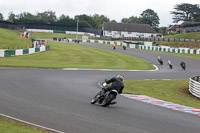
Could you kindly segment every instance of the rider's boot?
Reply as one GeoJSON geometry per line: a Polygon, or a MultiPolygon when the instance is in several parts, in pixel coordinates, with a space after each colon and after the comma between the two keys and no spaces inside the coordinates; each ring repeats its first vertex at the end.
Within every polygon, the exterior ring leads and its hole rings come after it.
{"type": "Polygon", "coordinates": [[[118,101],[114,100],[109,104],[113,104],[111,105],[118,103],[116,102],[118,101]]]}

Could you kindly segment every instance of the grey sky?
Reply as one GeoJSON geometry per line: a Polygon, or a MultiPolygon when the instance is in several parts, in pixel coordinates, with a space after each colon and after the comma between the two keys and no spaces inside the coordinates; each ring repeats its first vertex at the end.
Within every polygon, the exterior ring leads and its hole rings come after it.
{"type": "Polygon", "coordinates": [[[58,17],[62,14],[69,15],[70,17],[74,17],[76,15],[85,14],[90,15],[94,15],[95,13],[100,14],[107,16],[110,20],[115,20],[118,22],[120,22],[122,18],[127,18],[133,16],[137,16],[139,17],[141,13],[145,10],[150,8],[151,9],[155,11],[158,15],[160,19],[160,27],[163,26],[168,26],[173,23],[172,22],[172,16],[169,11],[173,11],[173,7],[177,4],[184,3],[196,4],[200,4],[198,0],[136,0],[83,0],[0,0],[0,11],[7,20],[8,14],[10,12],[14,12],[12,13],[18,14],[24,12],[29,12],[33,14],[37,14],[35,13],[40,12],[48,11],[48,10],[56,12],[57,17],[58,17]]]}

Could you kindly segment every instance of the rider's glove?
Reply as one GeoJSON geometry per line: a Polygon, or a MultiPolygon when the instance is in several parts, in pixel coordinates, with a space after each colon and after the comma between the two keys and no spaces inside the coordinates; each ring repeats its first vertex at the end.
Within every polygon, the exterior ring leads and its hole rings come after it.
{"type": "Polygon", "coordinates": [[[105,83],[103,83],[104,88],[107,84],[105,83]]]}

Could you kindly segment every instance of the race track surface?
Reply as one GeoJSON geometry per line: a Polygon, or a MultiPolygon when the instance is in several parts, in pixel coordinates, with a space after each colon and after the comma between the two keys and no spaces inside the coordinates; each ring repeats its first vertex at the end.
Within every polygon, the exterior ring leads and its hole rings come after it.
{"type": "MultiPolygon", "coordinates": [[[[199,74],[200,61],[192,59],[171,55],[138,50],[130,49],[124,50],[118,47],[115,51],[128,54],[142,58],[160,67],[161,70],[149,72],[129,72],[107,71],[80,71],[41,69],[18,69],[0,70],[0,113],[14,117],[19,119],[67,133],[200,133],[200,117],[196,115],[186,113],[156,106],[126,98],[123,96],[118,96],[116,105],[105,108],[98,105],[91,105],[90,102],[91,98],[101,89],[97,84],[107,78],[110,78],[119,74],[123,74],[127,80],[154,79],[188,79],[199,74]],[[165,64],[162,66],[158,65],[157,60],[158,55],[162,56],[165,64]],[[179,65],[181,60],[185,61],[187,66],[186,71],[182,70],[179,65]],[[174,69],[170,70],[166,64],[168,59],[170,59],[174,65],[174,69]]],[[[81,45],[100,48],[103,49],[112,50],[112,48],[107,46],[82,43],[81,45]]]]}

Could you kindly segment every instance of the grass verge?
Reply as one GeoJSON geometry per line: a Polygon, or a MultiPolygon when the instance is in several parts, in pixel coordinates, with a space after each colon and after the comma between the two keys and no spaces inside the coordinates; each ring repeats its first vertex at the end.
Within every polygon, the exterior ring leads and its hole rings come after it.
{"type": "Polygon", "coordinates": [[[29,40],[23,37],[21,37],[19,32],[15,30],[11,30],[2,28],[0,28],[0,49],[20,49],[32,47],[32,44],[31,40],[29,40]]]}
{"type": "Polygon", "coordinates": [[[139,58],[124,54],[111,51],[93,48],[74,44],[58,42],[49,42],[50,47],[51,45],[51,50],[44,52],[36,54],[29,55],[19,56],[4,58],[0,58],[1,65],[4,66],[21,66],[32,67],[53,68],[81,68],[102,69],[121,69],[142,70],[148,70],[153,69],[153,65],[139,58]]]}
{"type": "Polygon", "coordinates": [[[189,93],[188,89],[189,85],[189,81],[187,80],[127,80],[123,82],[125,83],[125,88],[123,92],[123,93],[128,94],[140,95],[144,95],[148,96],[162,100],[172,102],[178,104],[185,105],[191,107],[200,108],[200,99],[196,97],[189,93]]]}
{"type": "Polygon", "coordinates": [[[39,129],[35,127],[24,125],[26,124],[19,123],[8,119],[4,117],[0,116],[0,133],[51,133],[51,132],[43,130],[44,129],[39,129]]]}
{"type": "Polygon", "coordinates": [[[180,38],[191,39],[189,38],[194,39],[200,39],[200,33],[198,32],[192,32],[190,33],[183,33],[179,34],[171,35],[164,36],[164,38],[180,38]]]}
{"type": "MultiPolygon", "coordinates": [[[[179,56],[188,57],[186,58],[191,58],[195,59],[200,60],[200,55],[196,54],[191,54],[177,53],[167,52],[151,50],[136,49],[133,50],[138,50],[151,52],[155,52],[165,54],[169,54],[179,56]]],[[[94,44],[108,46],[112,47],[112,45],[110,44],[104,44],[96,43],[92,43],[90,44],[94,44]]],[[[122,50],[122,46],[118,46],[117,44],[117,48],[121,48],[122,50]]],[[[126,48],[129,49],[133,49],[131,48],[126,48]]]]}
{"type": "Polygon", "coordinates": [[[166,46],[174,47],[179,48],[179,47],[190,48],[199,49],[200,47],[200,42],[168,42],[164,41],[162,42],[161,41],[157,42],[159,45],[166,46]]]}
{"type": "Polygon", "coordinates": [[[200,60],[200,55],[198,54],[191,54],[177,53],[165,52],[159,51],[155,51],[147,50],[151,52],[156,52],[164,54],[169,54],[179,56],[188,57],[186,58],[191,58],[195,59],[200,60]]]}

